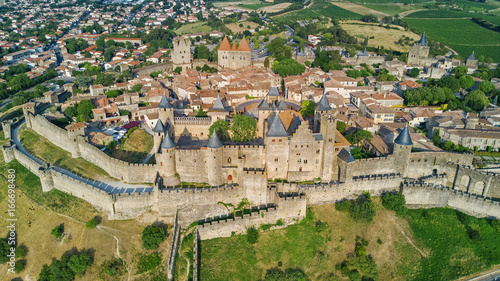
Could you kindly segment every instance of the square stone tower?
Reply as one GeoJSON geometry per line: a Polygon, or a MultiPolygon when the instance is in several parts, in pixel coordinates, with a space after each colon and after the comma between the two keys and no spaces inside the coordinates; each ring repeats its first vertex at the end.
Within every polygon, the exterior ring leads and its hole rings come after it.
{"type": "Polygon", "coordinates": [[[220,67],[225,68],[237,69],[251,65],[251,61],[252,57],[251,50],[245,38],[243,38],[238,47],[235,43],[231,46],[226,36],[222,42],[218,50],[218,63],[220,67]]]}
{"type": "Polygon", "coordinates": [[[191,68],[191,49],[190,51],[191,41],[187,38],[181,37],[177,37],[173,39],[173,48],[172,59],[174,66],[174,68],[179,66],[183,68],[183,70],[186,68],[191,68]]]}
{"type": "Polygon", "coordinates": [[[408,57],[408,64],[413,65],[422,65],[424,64],[423,60],[429,57],[429,52],[430,48],[427,44],[426,38],[424,33],[421,38],[419,42],[414,45],[409,52],[408,57]]]}

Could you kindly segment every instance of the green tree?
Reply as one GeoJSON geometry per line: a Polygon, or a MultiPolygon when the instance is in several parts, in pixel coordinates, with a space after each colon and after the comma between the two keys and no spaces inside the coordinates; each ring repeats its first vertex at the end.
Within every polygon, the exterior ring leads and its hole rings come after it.
{"type": "Polygon", "coordinates": [[[399,193],[385,193],[382,198],[382,203],[385,208],[395,211],[400,216],[405,214],[407,210],[405,206],[406,202],[405,197],[403,194],[399,193]]]}
{"type": "Polygon", "coordinates": [[[435,131],[433,136],[432,139],[434,145],[438,147],[442,144],[441,143],[440,130],[439,129],[435,131]]]}
{"type": "Polygon", "coordinates": [[[474,83],[474,79],[470,76],[466,75],[464,75],[459,78],[460,86],[463,89],[467,89],[473,86],[475,82],[474,83]]]}
{"type": "Polygon", "coordinates": [[[93,81],[91,77],[86,75],[80,75],[76,77],[74,81],[77,86],[81,88],[87,89],[92,83],[93,81]]]}
{"type": "Polygon", "coordinates": [[[209,128],[209,134],[208,138],[210,138],[215,130],[216,134],[217,132],[217,135],[221,141],[226,141],[230,140],[229,132],[230,128],[229,122],[228,122],[224,120],[216,120],[209,128]]]}
{"type": "Polygon", "coordinates": [[[266,57],[264,61],[264,66],[267,70],[268,67],[269,69],[270,63],[269,57],[266,57]]]}
{"type": "Polygon", "coordinates": [[[307,281],[309,280],[306,275],[301,269],[295,268],[290,268],[285,270],[285,272],[284,272],[277,268],[273,268],[275,269],[271,269],[267,270],[264,280],[265,281],[307,281]]]}
{"type": "Polygon", "coordinates": [[[247,241],[251,244],[255,244],[258,240],[259,236],[259,232],[256,228],[252,227],[251,227],[247,229],[247,241]]]}
{"type": "Polygon", "coordinates": [[[407,55],[408,54],[405,53],[401,54],[398,58],[399,61],[407,63],[408,59],[407,55]]]}
{"type": "Polygon", "coordinates": [[[51,230],[51,234],[57,238],[58,238],[62,237],[63,231],[62,227],[61,226],[57,226],[51,230]]]}
{"type": "Polygon", "coordinates": [[[91,256],[86,253],[82,253],[78,254],[72,255],[67,263],[68,267],[73,271],[75,275],[81,277],[86,270],[91,266],[92,262],[91,256]]]}
{"type": "Polygon", "coordinates": [[[464,100],[465,104],[473,110],[476,111],[480,111],[484,109],[489,102],[489,101],[484,92],[477,90],[473,90],[466,95],[464,100]]]}
{"type": "Polygon", "coordinates": [[[479,90],[483,92],[484,93],[488,93],[494,90],[495,89],[495,85],[492,82],[488,81],[482,81],[479,85],[479,90]]]}
{"type": "Polygon", "coordinates": [[[174,70],[175,73],[180,74],[182,71],[182,67],[176,67],[174,70]]]}
{"type": "Polygon", "coordinates": [[[256,133],[256,122],[254,118],[246,116],[247,115],[238,114],[233,117],[232,124],[230,129],[232,133],[232,142],[247,142],[251,141],[255,139],[256,133]]]}
{"type": "Polygon", "coordinates": [[[79,104],[78,102],[77,110],[78,116],[83,116],[87,117],[91,115],[92,113],[92,109],[94,109],[97,107],[89,100],[82,100],[79,104]]]}
{"type": "Polygon", "coordinates": [[[201,44],[195,47],[195,48],[193,57],[196,59],[209,59],[211,55],[210,50],[203,44],[201,44]]]}
{"type": "Polygon", "coordinates": [[[197,117],[206,117],[208,116],[207,113],[204,112],[201,106],[196,116],[197,117]]]}
{"type": "Polygon", "coordinates": [[[314,116],[316,103],[315,103],[312,101],[308,100],[304,100],[303,102],[302,100],[302,104],[300,112],[303,116],[314,116]]]}
{"type": "Polygon", "coordinates": [[[286,39],[279,37],[277,37],[267,44],[265,48],[268,50],[271,55],[277,58],[284,57],[288,57],[289,59],[292,55],[293,48],[289,46],[286,45],[286,39]]]}
{"type": "Polygon", "coordinates": [[[453,72],[457,78],[458,78],[467,74],[468,70],[468,68],[464,66],[458,66],[453,69],[453,72]]]}
{"type": "Polygon", "coordinates": [[[150,250],[157,249],[160,244],[165,240],[165,233],[163,228],[156,226],[152,225],[145,228],[142,233],[143,248],[150,250]]]}
{"type": "Polygon", "coordinates": [[[339,121],[337,121],[337,125],[336,125],[338,132],[341,132],[339,133],[344,134],[346,131],[347,126],[345,122],[339,121]]]}
{"type": "Polygon", "coordinates": [[[285,58],[283,59],[279,58],[281,59],[277,59],[273,62],[273,71],[280,75],[280,76],[284,77],[292,75],[297,75],[303,73],[305,70],[305,65],[299,63],[293,59],[289,58],[285,58]]]}
{"type": "Polygon", "coordinates": [[[95,218],[90,220],[86,223],[86,228],[91,229],[96,228],[98,224],[97,220],[95,218]]]}
{"type": "Polygon", "coordinates": [[[409,73],[409,76],[414,78],[418,77],[419,73],[420,75],[420,70],[417,68],[412,68],[409,73]]]}
{"type": "Polygon", "coordinates": [[[142,89],[143,85],[141,84],[135,84],[132,88],[131,90],[135,92],[140,93],[142,89]]]}

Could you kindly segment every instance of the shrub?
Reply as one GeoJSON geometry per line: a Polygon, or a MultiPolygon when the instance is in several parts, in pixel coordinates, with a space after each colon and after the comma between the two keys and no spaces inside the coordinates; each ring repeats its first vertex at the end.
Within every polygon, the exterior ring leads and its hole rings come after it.
{"type": "Polygon", "coordinates": [[[322,222],[319,220],[318,220],[315,225],[316,226],[316,230],[317,232],[321,232],[325,230],[327,228],[327,224],[326,222],[322,222]]]}
{"type": "Polygon", "coordinates": [[[97,228],[98,222],[94,219],[89,220],[86,224],[86,228],[91,229],[95,228],[96,226],[97,228]]]}
{"type": "Polygon", "coordinates": [[[57,238],[63,237],[62,236],[63,232],[63,228],[61,226],[57,226],[51,230],[51,234],[53,235],[57,238]]]}
{"type": "Polygon", "coordinates": [[[155,268],[161,264],[162,259],[159,253],[156,252],[149,255],[141,255],[138,262],[137,266],[138,270],[137,273],[141,273],[146,272],[155,268]]]}
{"type": "Polygon", "coordinates": [[[385,208],[395,211],[397,215],[401,216],[405,214],[406,214],[407,209],[405,206],[406,201],[405,200],[405,196],[399,193],[385,193],[382,198],[382,203],[385,208]]]}
{"type": "MultiPolygon", "coordinates": [[[[122,271],[121,270],[123,266],[123,264],[122,260],[118,259],[111,259],[113,260],[108,260],[104,262],[103,263],[101,266],[102,270],[101,272],[109,276],[117,276],[121,275],[122,271]]],[[[101,279],[105,279],[107,278],[103,278],[101,279]]]]}
{"type": "Polygon", "coordinates": [[[259,237],[259,233],[258,230],[253,227],[251,227],[247,229],[247,241],[251,244],[255,244],[257,241],[259,237]]]}
{"type": "Polygon", "coordinates": [[[143,247],[148,250],[157,249],[160,243],[161,244],[165,239],[165,233],[163,228],[156,226],[151,225],[151,226],[146,227],[143,231],[142,235],[143,247]]]}
{"type": "Polygon", "coordinates": [[[352,204],[351,201],[347,200],[342,201],[338,202],[335,205],[336,210],[339,211],[346,211],[350,210],[352,204]]]}

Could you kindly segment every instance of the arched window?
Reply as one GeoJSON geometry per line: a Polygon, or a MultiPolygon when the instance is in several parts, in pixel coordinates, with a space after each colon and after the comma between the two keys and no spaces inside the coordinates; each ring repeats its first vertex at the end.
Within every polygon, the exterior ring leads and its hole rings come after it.
{"type": "Polygon", "coordinates": [[[230,157],[229,158],[228,156],[227,163],[231,163],[231,161],[232,161],[230,157]]]}

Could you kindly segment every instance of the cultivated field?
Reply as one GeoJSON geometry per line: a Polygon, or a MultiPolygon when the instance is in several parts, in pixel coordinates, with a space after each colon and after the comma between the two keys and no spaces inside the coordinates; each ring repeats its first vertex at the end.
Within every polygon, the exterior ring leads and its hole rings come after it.
{"type": "Polygon", "coordinates": [[[418,5],[414,5],[394,4],[362,4],[364,7],[381,12],[382,13],[393,16],[397,14],[400,14],[419,9],[422,9],[422,7],[418,5]]]}
{"type": "Polygon", "coordinates": [[[410,26],[415,28],[420,32],[425,32],[430,39],[444,43],[459,53],[463,59],[467,58],[474,50],[478,57],[481,55],[486,58],[491,57],[496,62],[500,62],[500,33],[489,30],[478,25],[468,19],[413,19],[407,18],[406,21],[410,26]]]}
{"type": "Polygon", "coordinates": [[[290,12],[272,17],[279,19],[287,21],[294,21],[294,22],[298,19],[307,19],[321,17],[329,17],[331,18],[336,17],[340,19],[357,19],[361,17],[361,15],[342,8],[327,2],[313,2],[310,8],[290,12]]]}
{"type": "Polygon", "coordinates": [[[352,3],[336,2],[332,2],[334,6],[335,5],[346,10],[348,10],[355,13],[363,15],[371,15],[369,14],[375,15],[381,17],[388,16],[388,14],[383,12],[379,11],[360,5],[352,3]]]}
{"type": "Polygon", "coordinates": [[[247,9],[253,10],[257,10],[264,7],[271,6],[274,4],[272,3],[261,3],[257,4],[251,4],[247,5],[241,4],[237,6],[240,7],[247,9]]]}
{"type": "MultiPolygon", "coordinates": [[[[397,45],[396,43],[402,36],[406,36],[412,38],[416,40],[420,39],[420,36],[410,31],[389,29],[384,28],[377,25],[357,24],[353,23],[341,23],[341,27],[345,30],[351,35],[356,36],[362,38],[374,36],[374,38],[368,40],[368,46],[371,46],[375,47],[379,46],[383,46],[387,49],[391,49],[399,51],[406,52],[412,47],[410,46],[405,46],[397,45]]],[[[364,41],[361,38],[360,41],[364,41]]],[[[358,21],[357,23],[362,23],[358,21]]]]}
{"type": "Polygon", "coordinates": [[[292,4],[293,3],[281,3],[275,5],[262,7],[257,10],[259,11],[263,11],[268,13],[272,13],[281,11],[283,10],[292,4]]]}
{"type": "Polygon", "coordinates": [[[225,1],[215,2],[212,4],[216,7],[227,7],[231,6],[248,5],[256,5],[261,4],[261,1],[259,0],[243,0],[239,1],[225,1]]]}
{"type": "Polygon", "coordinates": [[[196,22],[194,23],[190,23],[182,25],[181,27],[176,30],[175,29],[175,33],[179,35],[193,33],[204,32],[208,32],[214,30],[204,22],[196,22]]]}
{"type": "Polygon", "coordinates": [[[242,22],[240,22],[228,24],[226,24],[226,28],[227,27],[234,33],[242,32],[246,30],[253,30],[257,27],[259,27],[259,25],[257,23],[246,21],[242,22]],[[238,26],[242,23],[243,27],[238,26]],[[250,26],[250,28],[247,27],[250,26]]]}

